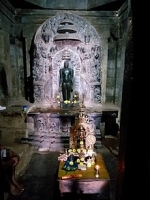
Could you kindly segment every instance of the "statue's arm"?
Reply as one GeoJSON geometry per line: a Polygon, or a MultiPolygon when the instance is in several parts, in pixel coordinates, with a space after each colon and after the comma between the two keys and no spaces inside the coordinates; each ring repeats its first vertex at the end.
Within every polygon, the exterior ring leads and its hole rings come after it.
{"type": "Polygon", "coordinates": [[[74,71],[75,70],[71,69],[71,78],[75,77],[74,76],[74,71]]]}
{"type": "Polygon", "coordinates": [[[73,91],[73,83],[74,71],[75,70],[71,69],[71,80],[72,78],[71,83],[71,91],[73,91]]]}

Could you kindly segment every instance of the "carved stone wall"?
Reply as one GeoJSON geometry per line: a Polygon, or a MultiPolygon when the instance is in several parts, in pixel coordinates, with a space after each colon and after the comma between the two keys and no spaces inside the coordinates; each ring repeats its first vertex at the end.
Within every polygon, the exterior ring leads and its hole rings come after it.
{"type": "Polygon", "coordinates": [[[101,104],[101,82],[102,78],[101,61],[101,47],[100,38],[93,26],[88,22],[84,19],[76,15],[66,12],[62,12],[52,17],[44,22],[39,28],[36,33],[34,40],[34,62],[33,66],[34,88],[34,102],[36,105],[49,106],[55,106],[56,101],[56,97],[59,92],[59,71],[63,66],[64,61],[69,58],[65,57],[66,51],[70,57],[69,62],[70,67],[74,69],[74,86],[73,91],[78,92],[80,101],[84,96],[84,102],[87,107],[91,104],[101,104]],[[66,20],[66,24],[62,23],[66,20]]]}
{"type": "MultiPolygon", "coordinates": [[[[51,151],[62,151],[66,148],[69,148],[70,132],[72,126],[74,125],[75,121],[76,114],[68,113],[67,116],[64,112],[64,114],[56,113],[28,113],[27,120],[30,125],[30,127],[28,127],[28,132],[29,132],[28,136],[28,140],[30,145],[37,146],[39,150],[40,151],[44,149],[51,151]]],[[[97,147],[102,145],[100,141],[101,137],[100,128],[101,117],[102,113],[87,113],[90,123],[93,128],[93,133],[98,140],[97,141],[94,148],[99,148],[97,147]]]]}

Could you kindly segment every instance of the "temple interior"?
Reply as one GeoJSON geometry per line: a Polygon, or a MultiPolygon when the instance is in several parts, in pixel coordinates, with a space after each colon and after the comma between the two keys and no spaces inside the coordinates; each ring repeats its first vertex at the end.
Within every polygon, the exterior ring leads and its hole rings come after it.
{"type": "MultiPolygon", "coordinates": [[[[75,149],[81,147],[81,141],[89,151],[91,149],[98,152],[102,150],[108,137],[117,139],[118,156],[117,154],[117,172],[115,197],[106,200],[121,200],[125,199],[127,191],[131,191],[128,185],[125,184],[125,180],[129,181],[127,174],[132,172],[126,166],[130,161],[134,169],[134,163],[131,158],[127,158],[127,150],[130,145],[128,136],[133,128],[129,120],[133,114],[132,110],[134,98],[131,94],[134,89],[132,86],[132,81],[134,77],[133,36],[134,32],[132,7],[132,0],[103,0],[71,1],[65,0],[61,1],[15,0],[1,0],[0,3],[0,144],[8,148],[12,149],[20,155],[20,162],[16,169],[16,177],[23,175],[29,164],[35,151],[44,154],[45,152],[58,153],[70,148],[75,149]]],[[[2,200],[12,200],[8,197],[4,199],[4,192],[2,189],[1,194],[2,200]]],[[[131,141],[134,135],[134,133],[130,137],[131,141]]]]}

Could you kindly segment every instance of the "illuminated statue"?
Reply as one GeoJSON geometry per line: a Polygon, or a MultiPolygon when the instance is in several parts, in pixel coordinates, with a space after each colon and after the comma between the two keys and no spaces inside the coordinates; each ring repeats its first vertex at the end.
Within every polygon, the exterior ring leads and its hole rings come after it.
{"type": "Polygon", "coordinates": [[[60,87],[60,91],[62,91],[63,101],[66,103],[70,103],[71,95],[72,90],[73,92],[73,80],[74,72],[72,68],[69,68],[69,63],[70,62],[66,61],[64,63],[64,68],[60,69],[60,81],[59,85],[60,87]]]}

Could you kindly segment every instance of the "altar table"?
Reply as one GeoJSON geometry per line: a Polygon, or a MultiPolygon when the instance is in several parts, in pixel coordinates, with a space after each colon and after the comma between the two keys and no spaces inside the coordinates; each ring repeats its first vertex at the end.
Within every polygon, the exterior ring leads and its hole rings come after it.
{"type": "Polygon", "coordinates": [[[102,155],[98,153],[96,157],[96,164],[100,165],[99,176],[97,179],[95,176],[95,171],[94,166],[88,168],[88,167],[84,170],[66,171],[62,169],[62,168],[64,164],[65,163],[60,161],[59,165],[58,174],[59,189],[62,196],[67,193],[71,193],[88,194],[98,194],[104,198],[102,199],[109,199],[110,197],[110,177],[106,168],[105,162],[104,161],[102,155]],[[75,178],[73,178],[63,179],[64,176],[66,176],[70,175],[75,178]],[[77,176],[79,175],[80,177],[77,176]]]}

